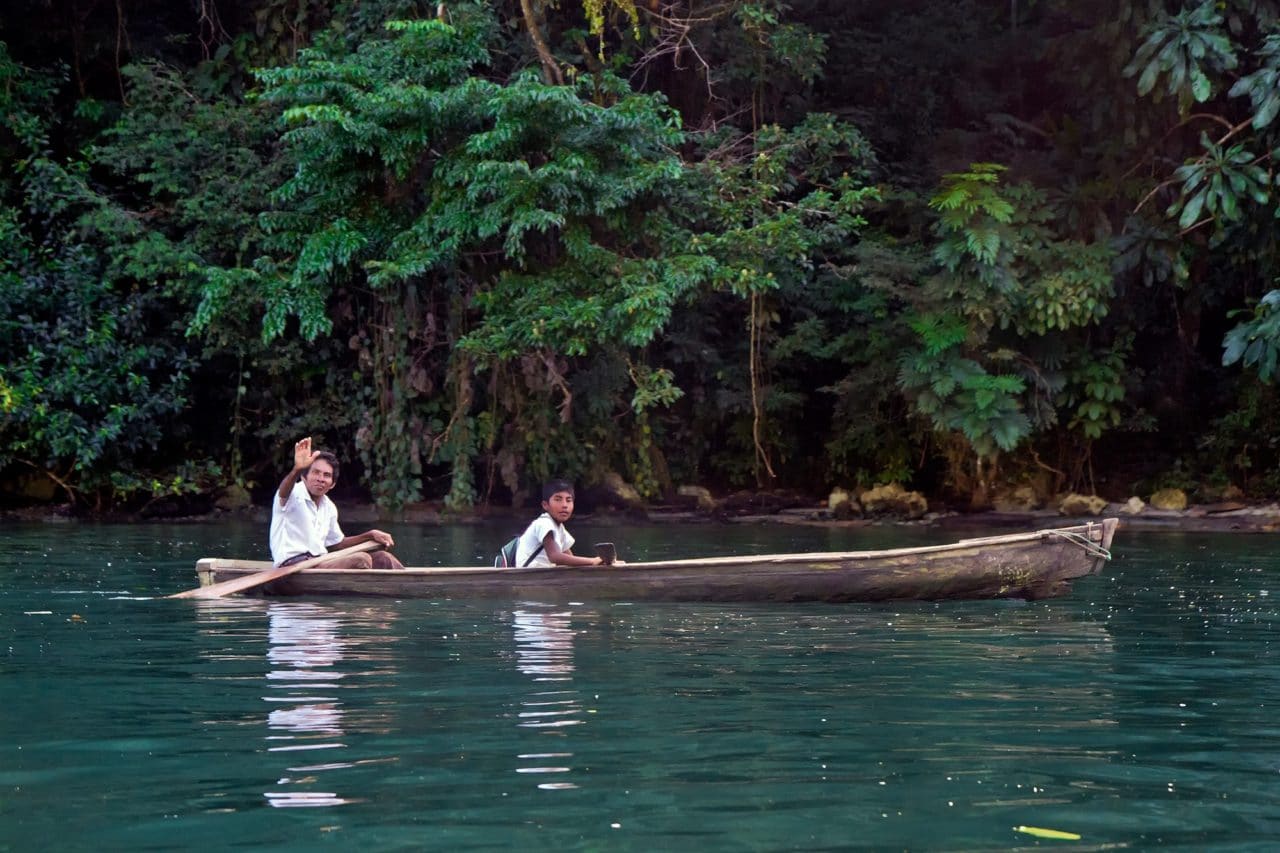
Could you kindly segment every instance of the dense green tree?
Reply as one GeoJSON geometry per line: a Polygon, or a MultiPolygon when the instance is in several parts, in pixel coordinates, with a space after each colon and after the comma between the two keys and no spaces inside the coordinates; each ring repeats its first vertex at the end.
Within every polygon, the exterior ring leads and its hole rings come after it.
{"type": "Polygon", "coordinates": [[[539,478],[564,473],[590,483],[615,470],[652,497],[690,479],[720,487],[903,481],[980,506],[1011,483],[1122,492],[1166,483],[1274,491],[1280,448],[1255,438],[1280,421],[1273,384],[1279,350],[1274,169],[1280,12],[1272,0],[916,3],[736,0],[714,5],[617,1],[465,3],[223,0],[189,5],[18,2],[0,11],[4,111],[0,137],[0,470],[46,472],[82,504],[140,503],[162,493],[271,481],[280,447],[305,432],[360,460],[366,484],[384,507],[444,496],[452,506],[523,496],[539,478]]]}
{"type": "MultiPolygon", "coordinates": [[[[294,316],[305,339],[332,332],[334,293],[364,293],[351,334],[367,370],[368,404],[360,447],[380,473],[378,497],[391,506],[418,499],[423,462],[439,459],[451,467],[450,503],[465,506],[476,499],[473,471],[489,423],[476,412],[476,371],[497,361],[537,352],[566,409],[572,398],[555,360],[581,356],[601,344],[643,345],[669,317],[673,301],[697,280],[705,263],[696,256],[655,257],[665,224],[648,209],[681,171],[670,149],[680,140],[677,122],[656,100],[632,95],[607,75],[582,78],[575,88],[547,85],[528,72],[492,81],[476,74],[487,62],[495,22],[480,6],[455,6],[446,21],[391,22],[388,37],[365,41],[351,54],[335,46],[304,52],[298,64],[263,73],[266,100],[280,105],[290,128],[284,136],[299,168],[275,193],[276,208],[264,216],[268,251],[248,263],[212,272],[195,322],[202,329],[224,314],[230,301],[246,295],[262,301],[265,339],[278,338],[294,316]]],[[[650,393],[654,375],[633,371],[639,395],[650,393]]]]}
{"type": "Polygon", "coordinates": [[[203,486],[202,475],[215,474],[216,468],[185,466],[176,473],[146,464],[150,454],[182,437],[186,426],[173,420],[185,405],[191,358],[161,290],[132,287],[118,279],[116,266],[95,249],[105,236],[100,223],[111,204],[92,189],[84,165],[62,159],[52,150],[51,139],[59,130],[48,109],[59,80],[17,65],[0,46],[0,122],[7,173],[0,190],[0,468],[22,466],[51,477],[71,499],[97,505],[143,493],[179,492],[203,486]]]}

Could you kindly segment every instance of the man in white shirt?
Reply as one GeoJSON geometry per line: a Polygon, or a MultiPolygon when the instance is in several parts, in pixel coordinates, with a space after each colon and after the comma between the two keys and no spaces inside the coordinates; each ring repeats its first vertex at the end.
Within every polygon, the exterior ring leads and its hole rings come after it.
{"type": "MultiPolygon", "coordinates": [[[[353,536],[346,536],[339,527],[337,508],[327,494],[336,483],[338,460],[333,454],[323,451],[312,451],[310,437],[298,441],[294,447],[294,466],[281,482],[273,503],[269,541],[273,560],[278,568],[365,542],[376,541],[386,549],[394,545],[393,537],[376,529],[353,536]],[[294,488],[300,482],[302,489],[294,488]]],[[[403,564],[387,550],[362,552],[325,563],[326,567],[360,569],[403,569],[403,564]]]]}

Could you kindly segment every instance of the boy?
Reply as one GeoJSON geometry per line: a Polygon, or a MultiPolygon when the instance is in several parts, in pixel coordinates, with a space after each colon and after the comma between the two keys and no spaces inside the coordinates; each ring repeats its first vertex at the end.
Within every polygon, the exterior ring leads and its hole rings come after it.
{"type": "MultiPolygon", "coordinates": [[[[276,567],[287,566],[325,553],[329,550],[338,550],[372,540],[388,549],[395,543],[390,535],[377,529],[347,537],[339,527],[337,508],[327,494],[335,485],[338,472],[338,460],[332,453],[311,450],[311,438],[300,439],[294,446],[294,466],[279,485],[273,504],[269,538],[273,561],[276,567]],[[300,482],[304,488],[295,488],[300,482]]],[[[404,569],[397,557],[384,550],[372,553],[362,552],[332,561],[326,565],[332,568],[369,569],[404,569]]]]}
{"type": "MultiPolygon", "coordinates": [[[[574,490],[571,484],[563,480],[553,480],[543,486],[541,503],[544,513],[532,522],[519,539],[515,566],[543,567],[560,566],[595,566],[604,563],[600,557],[575,556],[571,550],[575,540],[563,525],[572,516],[574,508],[574,490]]],[[[623,561],[615,561],[613,565],[620,565],[623,561]]]]}

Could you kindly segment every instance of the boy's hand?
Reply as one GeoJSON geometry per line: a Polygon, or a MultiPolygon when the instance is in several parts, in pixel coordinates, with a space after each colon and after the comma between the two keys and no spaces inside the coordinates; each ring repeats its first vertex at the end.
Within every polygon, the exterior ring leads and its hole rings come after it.
{"type": "Polygon", "coordinates": [[[295,469],[300,470],[309,467],[315,459],[319,452],[312,452],[310,437],[304,437],[297,442],[294,447],[294,465],[295,469]]]}

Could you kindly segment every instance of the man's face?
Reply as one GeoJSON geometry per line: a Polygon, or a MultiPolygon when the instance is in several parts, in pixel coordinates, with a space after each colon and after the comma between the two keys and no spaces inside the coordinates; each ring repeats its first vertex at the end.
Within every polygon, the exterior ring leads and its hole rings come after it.
{"type": "Polygon", "coordinates": [[[316,459],[311,465],[304,481],[307,489],[313,499],[318,499],[327,493],[334,486],[334,474],[332,466],[326,460],[316,459]]]}
{"type": "Polygon", "coordinates": [[[574,508],[574,496],[572,492],[563,491],[552,494],[551,498],[542,502],[544,510],[556,521],[562,524],[572,516],[574,508]]]}

